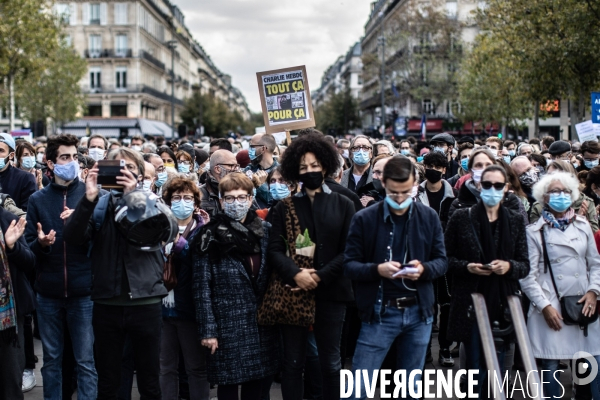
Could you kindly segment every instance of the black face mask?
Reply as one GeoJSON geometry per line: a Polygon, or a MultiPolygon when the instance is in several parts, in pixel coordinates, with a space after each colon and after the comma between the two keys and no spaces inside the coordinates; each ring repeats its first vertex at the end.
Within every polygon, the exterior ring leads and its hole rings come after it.
{"type": "Polygon", "coordinates": [[[440,181],[442,177],[442,173],[443,172],[432,169],[426,169],[425,172],[425,176],[428,181],[434,184],[440,181]]]}
{"type": "Polygon", "coordinates": [[[385,190],[382,185],[381,181],[378,179],[373,179],[372,184],[373,182],[373,186],[375,189],[376,190],[381,193],[381,192],[385,190]]]}
{"type": "Polygon", "coordinates": [[[310,172],[304,173],[299,175],[299,181],[303,183],[303,187],[304,187],[310,190],[315,190],[322,186],[323,180],[324,180],[322,172],[310,172]]]}

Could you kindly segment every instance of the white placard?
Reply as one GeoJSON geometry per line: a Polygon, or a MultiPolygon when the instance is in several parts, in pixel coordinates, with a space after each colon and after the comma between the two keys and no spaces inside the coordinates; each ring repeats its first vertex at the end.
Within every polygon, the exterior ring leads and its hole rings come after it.
{"type": "Polygon", "coordinates": [[[272,135],[278,145],[280,144],[284,144],[286,141],[286,132],[284,131],[285,132],[281,132],[273,133],[272,135]]]}
{"type": "Polygon", "coordinates": [[[593,123],[594,127],[595,133],[597,137],[600,136],[600,123],[593,123]]]}
{"type": "Polygon", "coordinates": [[[575,126],[580,142],[591,141],[598,141],[595,127],[591,120],[589,120],[578,124],[575,126]]]}

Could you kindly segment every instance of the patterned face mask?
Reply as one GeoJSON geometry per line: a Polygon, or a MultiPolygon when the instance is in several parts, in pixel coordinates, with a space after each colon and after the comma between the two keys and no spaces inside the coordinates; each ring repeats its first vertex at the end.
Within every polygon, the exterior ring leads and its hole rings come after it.
{"type": "Polygon", "coordinates": [[[252,202],[248,201],[244,203],[240,203],[237,199],[232,203],[223,202],[224,210],[225,214],[234,220],[239,221],[243,219],[246,215],[252,202]]]}

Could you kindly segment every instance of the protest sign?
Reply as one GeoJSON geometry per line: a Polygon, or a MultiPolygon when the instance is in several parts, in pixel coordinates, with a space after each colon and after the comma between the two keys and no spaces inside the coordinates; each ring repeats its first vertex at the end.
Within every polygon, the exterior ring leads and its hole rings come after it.
{"type": "Polygon", "coordinates": [[[589,120],[581,123],[575,125],[575,126],[580,142],[589,141],[598,141],[596,134],[593,122],[589,120]]]}
{"type": "Polygon", "coordinates": [[[287,68],[257,73],[257,78],[266,132],[270,134],[295,129],[314,127],[315,123],[310,96],[305,66],[287,68]]]}

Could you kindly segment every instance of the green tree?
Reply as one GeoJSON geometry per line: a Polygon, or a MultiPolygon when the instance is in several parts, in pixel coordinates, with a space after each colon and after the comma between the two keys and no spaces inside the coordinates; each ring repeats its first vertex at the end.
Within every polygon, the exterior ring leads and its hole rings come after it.
{"type": "Polygon", "coordinates": [[[522,124],[520,121],[531,117],[534,101],[529,94],[523,77],[515,67],[514,58],[510,56],[506,43],[488,34],[482,34],[477,38],[472,50],[468,54],[461,67],[461,74],[458,81],[459,99],[461,106],[461,120],[466,121],[480,121],[484,123],[500,123],[505,134],[507,127],[519,128],[522,124]]]}
{"type": "Polygon", "coordinates": [[[328,101],[318,107],[315,111],[315,120],[317,129],[328,135],[330,131],[335,131],[335,135],[341,135],[348,134],[349,129],[359,128],[361,123],[359,112],[359,105],[356,99],[353,98],[349,89],[332,95],[328,101]]]}
{"type": "Polygon", "coordinates": [[[85,97],[81,92],[79,82],[87,70],[87,63],[69,46],[62,42],[55,52],[47,57],[46,68],[42,73],[28,76],[18,85],[17,96],[17,101],[21,108],[23,116],[31,122],[41,120],[45,122],[49,119],[53,121],[55,132],[56,126],[73,120],[85,105],[85,97]]]}
{"type": "Polygon", "coordinates": [[[17,83],[27,78],[42,74],[45,69],[48,56],[54,53],[59,45],[59,36],[61,28],[58,18],[51,12],[52,2],[45,0],[0,0],[0,80],[5,81],[8,93],[9,117],[10,130],[14,129],[15,107],[15,88],[17,83]]]}
{"type": "Polygon", "coordinates": [[[479,12],[478,20],[483,30],[489,32],[494,38],[505,42],[509,57],[513,58],[515,70],[523,77],[524,86],[530,97],[542,102],[559,96],[570,99],[570,110],[571,124],[574,125],[583,120],[586,107],[589,103],[589,92],[600,84],[600,55],[595,46],[600,40],[600,20],[594,12],[598,9],[596,2],[576,0],[490,0],[487,7],[479,12]]]}
{"type": "Polygon", "coordinates": [[[204,127],[204,135],[214,137],[224,137],[227,133],[231,131],[235,132],[242,131],[247,134],[253,134],[255,126],[263,125],[262,121],[258,122],[253,118],[249,121],[245,121],[239,112],[230,110],[226,104],[219,100],[207,94],[201,95],[197,92],[185,101],[184,109],[181,113],[181,118],[184,123],[189,126],[197,126],[200,115],[200,110],[202,110],[202,124],[204,127]]]}

